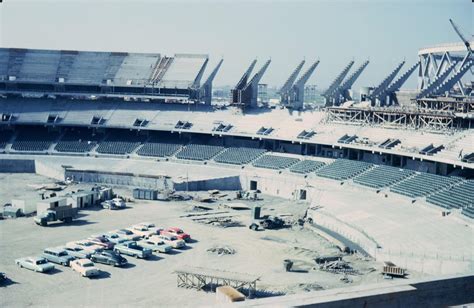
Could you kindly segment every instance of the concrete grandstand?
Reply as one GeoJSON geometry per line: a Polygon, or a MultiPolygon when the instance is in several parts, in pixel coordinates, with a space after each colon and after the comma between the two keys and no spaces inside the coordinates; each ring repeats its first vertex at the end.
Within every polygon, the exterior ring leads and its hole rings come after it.
{"type": "MultiPolygon", "coordinates": [[[[249,190],[308,204],[305,218],[310,218],[322,228],[337,234],[364,255],[379,262],[391,260],[413,271],[435,275],[465,273],[473,270],[472,231],[474,215],[474,141],[472,97],[463,92],[440,98],[428,86],[418,91],[421,96],[412,101],[412,107],[391,106],[402,83],[394,79],[401,65],[384,81],[365,107],[350,100],[350,87],[368,64],[367,60],[345,80],[353,61],[339,75],[327,93],[327,108],[320,109],[307,106],[298,98],[286,108],[271,108],[257,103],[258,82],[270,64],[270,60],[250,79],[255,60],[233,90],[231,103],[222,105],[211,105],[212,81],[222,63],[222,59],[205,82],[201,82],[209,60],[206,55],[177,54],[173,58],[155,54],[38,50],[3,48],[0,52],[0,171],[36,173],[60,180],[67,178],[84,183],[99,183],[180,191],[225,190],[249,190]],[[444,107],[452,97],[466,108],[456,112],[428,105],[427,100],[435,100],[444,107]],[[384,94],[390,104],[379,103],[384,94]],[[395,80],[397,87],[390,87],[390,80],[395,80]]],[[[299,87],[281,95],[294,96],[304,85],[303,80],[299,87]]],[[[465,73],[472,63],[467,62],[461,65],[465,73]]],[[[307,73],[307,78],[317,66],[318,60],[307,73]]]]}

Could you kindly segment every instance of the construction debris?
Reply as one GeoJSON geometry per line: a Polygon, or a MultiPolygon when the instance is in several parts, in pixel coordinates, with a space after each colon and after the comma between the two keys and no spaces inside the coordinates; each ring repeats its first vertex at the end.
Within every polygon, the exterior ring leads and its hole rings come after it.
{"type": "Polygon", "coordinates": [[[239,222],[232,219],[233,216],[217,216],[219,217],[213,216],[215,217],[205,217],[193,218],[192,220],[195,222],[226,228],[231,227],[239,227],[243,225],[239,222]]]}
{"type": "Polygon", "coordinates": [[[320,256],[314,259],[317,264],[323,264],[329,262],[337,261],[341,261],[342,260],[342,256],[338,255],[328,255],[324,256],[320,256]]]}
{"type": "Polygon", "coordinates": [[[319,269],[324,271],[339,274],[337,273],[352,274],[358,274],[359,272],[351,267],[349,263],[342,260],[337,260],[339,261],[335,261],[327,262],[321,265],[320,265],[319,269]]]}
{"type": "Polygon", "coordinates": [[[230,247],[226,246],[221,247],[217,246],[207,249],[208,254],[209,253],[216,254],[219,256],[226,255],[234,255],[236,252],[236,250],[230,247]]]}

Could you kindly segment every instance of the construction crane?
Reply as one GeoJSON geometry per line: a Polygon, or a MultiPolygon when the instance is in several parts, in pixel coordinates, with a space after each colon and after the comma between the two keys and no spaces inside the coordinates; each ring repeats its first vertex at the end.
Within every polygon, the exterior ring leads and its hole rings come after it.
{"type": "Polygon", "coordinates": [[[450,22],[454,30],[464,43],[469,53],[472,53],[472,49],[471,49],[469,41],[467,40],[457,26],[452,19],[449,19],[450,22]]]}
{"type": "MultiPolygon", "coordinates": [[[[461,62],[459,69],[455,69],[455,73],[459,73],[462,69],[463,67],[471,57],[472,53],[472,50],[469,42],[462,33],[459,28],[454,22],[451,18],[449,21],[457,35],[458,35],[463,42],[466,47],[467,53],[466,55],[461,62]]],[[[457,82],[459,88],[463,96],[464,95],[465,95],[464,87],[463,87],[461,79],[459,78],[457,82]]]]}

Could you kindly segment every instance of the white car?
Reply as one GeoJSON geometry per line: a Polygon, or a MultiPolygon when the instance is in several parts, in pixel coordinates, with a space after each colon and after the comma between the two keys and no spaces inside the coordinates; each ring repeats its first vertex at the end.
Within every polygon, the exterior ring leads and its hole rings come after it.
{"type": "Polygon", "coordinates": [[[103,235],[108,240],[113,243],[116,244],[120,244],[124,242],[129,241],[129,239],[124,237],[123,236],[118,234],[114,232],[109,232],[103,235]]]}
{"type": "Polygon", "coordinates": [[[129,230],[133,233],[143,238],[147,238],[151,236],[156,234],[156,231],[148,229],[149,228],[143,225],[135,225],[127,229],[129,230]]]}
{"type": "Polygon", "coordinates": [[[147,239],[144,239],[137,242],[138,245],[147,248],[151,249],[153,251],[157,251],[161,253],[168,253],[172,251],[172,247],[169,245],[164,243],[164,242],[159,236],[155,235],[147,239]]]}
{"type": "Polygon", "coordinates": [[[103,249],[103,247],[88,240],[79,240],[81,241],[76,241],[68,242],[66,245],[66,247],[70,247],[72,248],[78,246],[89,252],[93,253],[95,252],[103,249]]]}
{"type": "Polygon", "coordinates": [[[146,222],[142,222],[137,224],[137,225],[144,226],[150,230],[154,232],[154,235],[159,235],[163,228],[157,227],[154,223],[146,222]]]}
{"type": "Polygon", "coordinates": [[[174,248],[184,248],[186,245],[184,240],[179,239],[175,236],[171,235],[159,235],[158,237],[166,244],[167,244],[174,248]]]}
{"type": "Polygon", "coordinates": [[[101,206],[105,209],[112,209],[110,210],[121,209],[126,208],[126,204],[124,200],[120,198],[115,198],[111,200],[107,200],[101,203],[101,206]]]}
{"type": "Polygon", "coordinates": [[[39,257],[25,257],[27,258],[22,258],[15,260],[15,262],[20,268],[24,268],[38,272],[44,273],[49,271],[54,270],[55,266],[47,260],[45,258],[39,257]]]}
{"type": "Polygon", "coordinates": [[[87,259],[78,259],[71,262],[71,266],[72,270],[77,272],[82,275],[80,276],[87,277],[91,277],[96,276],[101,272],[95,267],[93,262],[87,259]]]}
{"type": "Polygon", "coordinates": [[[136,241],[141,239],[141,236],[138,235],[127,229],[118,229],[111,232],[114,233],[121,237],[131,241],[136,241]]]}

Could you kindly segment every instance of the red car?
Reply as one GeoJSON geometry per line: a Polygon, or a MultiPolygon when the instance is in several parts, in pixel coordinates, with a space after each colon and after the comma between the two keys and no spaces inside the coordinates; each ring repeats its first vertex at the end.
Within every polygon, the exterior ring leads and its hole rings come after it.
{"type": "Polygon", "coordinates": [[[105,237],[101,235],[98,236],[93,236],[89,238],[89,241],[93,242],[94,244],[102,246],[105,249],[113,249],[115,245],[116,244],[110,241],[105,237]]]}
{"type": "Polygon", "coordinates": [[[176,236],[179,239],[181,239],[187,242],[188,242],[191,240],[191,236],[183,231],[183,230],[177,227],[170,227],[160,232],[160,234],[176,236]]]}

